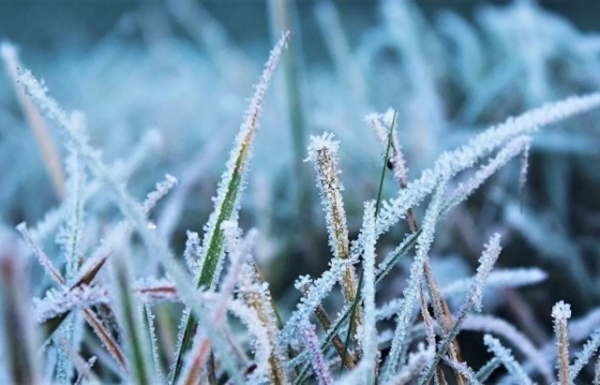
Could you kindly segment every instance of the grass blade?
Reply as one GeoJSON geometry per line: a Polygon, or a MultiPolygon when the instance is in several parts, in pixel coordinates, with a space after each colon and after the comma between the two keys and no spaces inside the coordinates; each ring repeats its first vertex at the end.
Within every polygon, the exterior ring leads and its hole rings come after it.
{"type": "MultiPolygon", "coordinates": [[[[390,151],[392,146],[393,130],[397,117],[397,113],[395,110],[389,130],[387,146],[384,161],[382,168],[377,199],[375,207],[375,221],[377,218],[381,204],[383,187],[388,163],[390,159],[390,151]]],[[[349,326],[344,349],[344,353],[340,369],[340,374],[343,370],[345,357],[346,357],[349,343],[353,330],[354,321],[357,307],[360,300],[362,284],[364,279],[364,268],[361,273],[355,298],[352,307],[350,319],[350,326],[349,326]]]]}
{"type": "Polygon", "coordinates": [[[8,73],[14,86],[18,101],[33,132],[55,191],[58,198],[63,200],[65,193],[65,176],[61,164],[60,158],[52,137],[44,122],[42,117],[35,105],[27,96],[21,85],[17,82],[18,74],[18,70],[21,66],[19,61],[17,49],[11,44],[7,42],[0,43],[0,54],[1,55],[8,73]]]}
{"type": "Polygon", "coordinates": [[[0,239],[3,245],[0,251],[0,286],[1,314],[2,320],[0,324],[4,333],[2,339],[6,345],[4,351],[6,356],[1,359],[7,363],[7,373],[14,384],[40,384],[38,361],[34,349],[34,329],[30,318],[26,312],[27,296],[27,291],[24,284],[26,280],[23,273],[17,248],[3,236],[0,239]]]}
{"type": "MultiPolygon", "coordinates": [[[[251,147],[258,124],[263,101],[269,81],[274,71],[282,51],[290,36],[289,32],[283,35],[279,42],[272,51],[253,98],[245,121],[242,125],[236,141],[236,145],[231,153],[227,169],[223,176],[220,184],[214,212],[210,216],[203,243],[202,267],[196,283],[197,287],[212,288],[217,281],[222,263],[224,240],[224,234],[221,225],[226,221],[236,216],[250,155],[251,147]]],[[[181,342],[177,351],[174,369],[170,378],[175,381],[181,373],[184,354],[191,349],[197,325],[195,318],[191,313],[187,313],[184,328],[181,332],[181,342]]]]}
{"type": "Polygon", "coordinates": [[[146,338],[144,333],[145,327],[142,320],[142,309],[139,303],[135,299],[133,291],[131,274],[128,259],[128,255],[121,253],[111,258],[112,266],[112,276],[116,291],[115,295],[116,311],[122,328],[124,333],[124,340],[130,366],[130,380],[141,385],[149,383],[152,377],[152,373],[151,369],[148,365],[152,360],[146,338]]]}

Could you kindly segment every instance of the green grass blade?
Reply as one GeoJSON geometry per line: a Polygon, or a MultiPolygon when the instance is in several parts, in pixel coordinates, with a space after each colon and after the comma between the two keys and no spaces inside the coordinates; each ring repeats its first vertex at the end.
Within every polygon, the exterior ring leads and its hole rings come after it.
{"type": "MultiPolygon", "coordinates": [[[[383,188],[387,167],[390,157],[390,151],[392,146],[393,130],[396,121],[397,113],[395,110],[389,130],[388,139],[385,157],[381,173],[380,181],[375,210],[375,219],[378,216],[381,204],[383,188]]],[[[364,271],[362,269],[356,295],[351,310],[350,322],[345,342],[344,351],[340,368],[340,373],[342,373],[349,345],[350,339],[352,335],[356,311],[361,295],[361,291],[364,275],[364,271]]]]}
{"type": "MultiPolygon", "coordinates": [[[[245,122],[241,126],[234,149],[231,153],[227,169],[222,178],[216,200],[215,209],[209,220],[203,243],[202,267],[196,283],[197,288],[212,288],[218,280],[222,263],[224,240],[224,233],[220,226],[226,221],[236,216],[242,191],[254,136],[258,125],[262,104],[268,84],[271,78],[283,49],[289,38],[290,32],[284,34],[272,51],[249,108],[245,122]]],[[[195,318],[191,312],[187,314],[183,329],[180,335],[180,341],[170,379],[175,382],[182,371],[184,354],[191,349],[197,326],[195,318]]]]}
{"type": "Polygon", "coordinates": [[[136,302],[133,291],[131,274],[126,255],[122,254],[120,255],[115,255],[111,258],[112,266],[112,275],[115,288],[115,294],[116,310],[124,335],[125,349],[129,363],[131,380],[133,382],[141,385],[150,383],[152,376],[152,368],[149,366],[152,360],[144,331],[147,330],[142,319],[142,308],[140,304],[136,302]]]}
{"type": "MultiPolygon", "coordinates": [[[[310,192],[310,184],[307,179],[307,175],[304,169],[304,154],[306,147],[306,123],[307,119],[304,112],[303,100],[301,92],[302,88],[301,79],[301,56],[297,51],[301,47],[300,34],[296,32],[288,48],[283,54],[283,68],[285,75],[285,93],[287,108],[287,112],[291,133],[293,152],[294,173],[297,182],[296,186],[297,218],[298,223],[311,223],[312,203],[313,198],[310,192]]],[[[299,31],[300,26],[297,21],[296,2],[283,0],[269,0],[271,28],[275,39],[279,38],[280,34],[285,31],[299,31]]]]}

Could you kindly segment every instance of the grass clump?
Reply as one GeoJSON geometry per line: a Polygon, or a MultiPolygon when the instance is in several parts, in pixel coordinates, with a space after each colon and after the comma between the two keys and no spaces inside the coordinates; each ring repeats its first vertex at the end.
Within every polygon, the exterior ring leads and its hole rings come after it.
{"type": "MultiPolygon", "coordinates": [[[[64,110],[32,72],[19,67],[15,51],[4,45],[3,54],[21,106],[37,137],[55,128],[64,142],[64,178],[57,166],[58,153],[51,144],[39,145],[59,199],[59,207],[33,228],[23,222],[16,227],[24,244],[12,231],[0,226],[0,324],[3,328],[0,375],[8,383],[267,384],[476,384],[505,382],[570,384],[591,379],[600,384],[600,371],[586,371],[600,347],[597,307],[579,319],[572,319],[571,305],[560,300],[545,315],[554,319],[554,337],[534,334],[505,314],[493,298],[502,289],[508,299],[515,288],[543,283],[553,275],[542,266],[496,268],[511,254],[511,231],[530,231],[530,238],[540,243],[539,229],[522,225],[528,209],[523,202],[538,131],[550,125],[564,125],[576,118],[591,119],[587,112],[600,106],[600,93],[594,92],[524,108],[522,113],[474,134],[462,145],[441,152],[431,166],[409,175],[409,144],[405,143],[406,125],[412,118],[440,126],[428,133],[444,132],[439,109],[430,118],[416,113],[408,119],[399,108],[365,117],[381,146],[367,199],[356,209],[354,191],[344,187],[343,167],[354,167],[343,160],[344,140],[330,131],[311,136],[306,152],[314,167],[324,226],[310,220],[317,210],[303,201],[293,204],[312,214],[293,211],[310,231],[298,230],[283,247],[304,242],[303,250],[316,250],[323,269],[308,275],[300,275],[302,268],[293,269],[296,290],[280,295],[263,275],[259,253],[262,233],[249,225],[241,201],[250,179],[250,165],[268,87],[292,34],[285,31],[270,53],[218,183],[213,210],[204,226],[196,217],[194,227],[203,229],[203,236],[188,229],[183,253],[174,252],[153,213],[163,207],[182,213],[181,196],[161,207],[161,201],[177,195],[178,188],[194,191],[189,180],[182,182],[169,174],[143,199],[137,199],[126,184],[130,172],[122,165],[110,165],[93,145],[84,114],[64,110]],[[453,275],[463,264],[452,262],[452,269],[440,270],[437,245],[452,243],[441,229],[446,222],[463,218],[477,191],[488,187],[491,179],[518,174],[521,211],[509,193],[498,199],[509,202],[490,205],[506,209],[514,228],[495,226],[481,243],[477,238],[469,246],[480,256],[473,275],[453,275]],[[35,299],[28,301],[23,260],[33,253],[46,276],[33,286],[35,299]],[[323,247],[313,247],[309,234],[321,231],[323,247]],[[462,330],[477,336],[464,343],[462,330]],[[49,234],[56,234],[56,242],[46,242],[49,234]],[[522,162],[513,174],[515,158],[522,162]]],[[[424,18],[410,18],[414,5],[384,0],[393,46],[407,55],[414,80],[423,83],[415,100],[431,106],[441,102],[435,95],[435,76],[425,70],[428,51],[415,44],[417,31],[427,27],[424,18]],[[412,21],[411,33],[402,35],[393,21],[412,21]]],[[[343,64],[352,55],[342,31],[337,30],[328,45],[338,48],[336,63],[347,77],[358,68],[343,64]]],[[[322,25],[333,19],[339,28],[341,18],[331,3],[322,3],[322,25]]],[[[460,112],[473,119],[490,109],[484,100],[460,112]]],[[[193,30],[182,0],[171,10],[193,30]]],[[[304,132],[309,116],[291,117],[296,134],[304,132]]],[[[273,19],[289,11],[282,2],[272,1],[273,19]]],[[[288,64],[287,87],[296,87],[300,79],[288,64]]],[[[473,74],[462,72],[465,94],[474,87],[473,74]]],[[[357,114],[367,95],[349,96],[357,114]]],[[[536,318],[513,296],[513,308],[527,313],[520,318],[536,318]]],[[[583,277],[583,256],[568,271],[583,277]]],[[[462,23],[446,14],[439,23],[456,26],[462,23]]],[[[430,152],[436,139],[428,135],[423,148],[430,152]]],[[[221,36],[215,28],[195,31],[221,36]]],[[[555,244],[580,252],[559,239],[555,244]]],[[[202,8],[194,8],[205,19],[209,17],[202,8]]],[[[294,250],[287,250],[288,256],[294,266],[294,250]]],[[[305,173],[295,170],[301,184],[305,173]]],[[[180,231],[171,224],[167,234],[180,231]]],[[[295,89],[290,99],[301,98],[295,89]]],[[[301,168],[296,153],[294,167],[301,168]]]]}

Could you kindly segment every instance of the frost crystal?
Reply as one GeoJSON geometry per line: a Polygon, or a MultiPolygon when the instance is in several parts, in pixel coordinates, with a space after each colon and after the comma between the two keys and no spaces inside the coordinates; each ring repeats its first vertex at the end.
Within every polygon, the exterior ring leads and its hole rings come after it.
{"type": "Polygon", "coordinates": [[[201,249],[199,236],[197,232],[188,231],[186,232],[187,238],[184,251],[184,258],[188,267],[190,271],[196,273],[201,263],[200,259],[201,253],[201,249]]]}
{"type": "Polygon", "coordinates": [[[178,182],[176,178],[168,174],[167,174],[164,181],[156,184],[156,188],[154,192],[149,193],[146,199],[142,204],[142,209],[145,213],[151,210],[161,198],[165,196],[178,182]]]}
{"type": "Polygon", "coordinates": [[[568,320],[571,316],[571,310],[570,305],[564,302],[565,301],[560,301],[553,306],[552,312],[552,316],[555,320],[556,322],[560,322],[568,320]]]}
{"type": "Polygon", "coordinates": [[[500,242],[500,234],[495,233],[487,244],[483,253],[479,260],[479,265],[476,276],[473,283],[473,295],[472,299],[474,308],[479,312],[482,307],[482,300],[483,290],[489,275],[501,251],[500,242]]]}

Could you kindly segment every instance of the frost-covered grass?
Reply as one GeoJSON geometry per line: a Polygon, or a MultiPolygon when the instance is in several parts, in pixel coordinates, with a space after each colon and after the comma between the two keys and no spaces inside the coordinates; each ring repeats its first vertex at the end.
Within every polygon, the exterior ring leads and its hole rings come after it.
{"type": "MultiPolygon", "coordinates": [[[[596,35],[581,33],[565,21],[524,0],[501,8],[482,7],[477,15],[479,30],[454,13],[440,11],[433,27],[410,0],[382,0],[382,20],[355,49],[348,43],[339,11],[331,2],[320,3],[314,10],[336,70],[325,77],[313,69],[311,87],[325,95],[302,95],[297,53],[299,34],[280,32],[255,87],[238,130],[216,135],[182,133],[176,118],[171,136],[151,129],[118,161],[111,161],[119,133],[98,137],[97,127],[114,119],[67,109],[36,75],[21,63],[15,46],[5,41],[0,48],[11,86],[10,94],[35,138],[8,131],[0,137],[0,147],[9,151],[15,140],[28,138],[27,147],[39,152],[48,176],[45,190],[56,195],[56,206],[45,213],[17,202],[16,191],[36,188],[42,179],[35,172],[30,183],[14,175],[20,162],[0,166],[8,170],[0,220],[0,383],[277,384],[477,384],[481,383],[556,384],[600,383],[599,239],[589,235],[598,229],[598,121],[600,60],[596,35]],[[169,173],[138,197],[156,173],[145,162],[169,173]],[[209,191],[207,220],[193,207],[209,191]],[[318,82],[335,84],[336,76],[347,92],[337,94],[318,82]],[[175,156],[165,161],[155,152],[162,144],[175,156]],[[283,135],[295,143],[279,147],[283,135]],[[293,134],[273,131],[289,125],[293,134]],[[285,83],[278,84],[278,73],[286,73],[285,83]],[[270,134],[273,144],[260,140],[270,134]]],[[[227,75],[215,91],[240,87],[250,67],[209,14],[195,3],[179,0],[170,3],[171,18],[205,47],[210,57],[227,75]]],[[[289,28],[292,9],[273,0],[271,11],[273,29],[289,28]]],[[[203,123],[217,125],[230,118],[217,101],[203,123]]],[[[170,60],[181,46],[164,42],[151,46],[170,60]]],[[[123,114],[138,113],[125,99],[118,99],[123,114]]],[[[15,119],[6,107],[0,110],[0,124],[15,119]]],[[[179,74],[193,79],[184,63],[174,62],[179,74]]],[[[154,80],[157,87],[168,83],[159,73],[154,80]]],[[[1,160],[22,155],[3,151],[1,160]]],[[[21,198],[26,201],[36,192],[24,191],[21,198]]]]}

